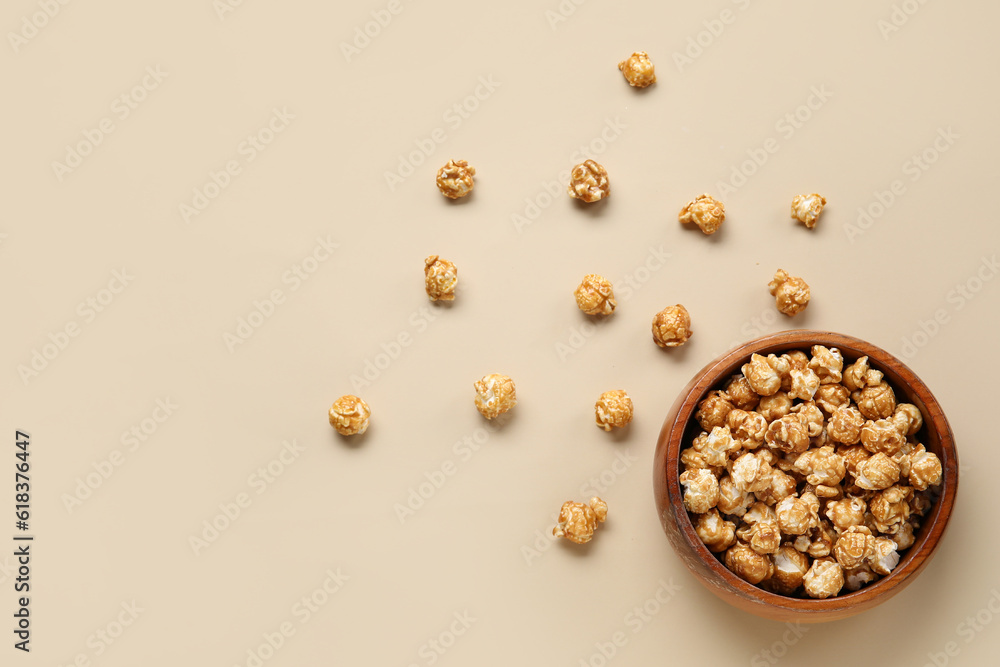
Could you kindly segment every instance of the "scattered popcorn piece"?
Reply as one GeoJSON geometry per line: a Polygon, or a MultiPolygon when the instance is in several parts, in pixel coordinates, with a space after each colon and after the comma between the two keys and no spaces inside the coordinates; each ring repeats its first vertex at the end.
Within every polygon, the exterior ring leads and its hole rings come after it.
{"type": "Polygon", "coordinates": [[[516,405],[516,394],[514,382],[509,376],[498,374],[489,374],[474,383],[474,388],[476,392],[475,403],[476,407],[483,416],[491,420],[505,413],[516,405]]]}
{"type": "Polygon", "coordinates": [[[685,343],[692,336],[690,315],[683,305],[679,304],[673,306],[669,306],[655,315],[652,324],[652,333],[654,341],[660,348],[676,347],[685,343]]]}
{"type": "Polygon", "coordinates": [[[773,564],[768,556],[759,554],[748,545],[744,543],[738,542],[727,550],[725,556],[725,564],[727,568],[743,580],[755,585],[770,577],[773,572],[773,564]]]}
{"type": "Polygon", "coordinates": [[[625,78],[631,86],[639,88],[644,88],[656,82],[654,67],[646,52],[638,51],[632,54],[628,59],[619,63],[618,68],[623,74],[625,78]]]}
{"type": "Polygon", "coordinates": [[[457,267],[452,262],[442,259],[437,255],[431,255],[425,259],[425,288],[430,300],[435,301],[441,300],[448,301],[454,300],[458,277],[457,267]]]}
{"type": "Polygon", "coordinates": [[[761,396],[770,396],[774,394],[780,389],[781,383],[780,376],[768,363],[766,358],[758,354],[752,354],[750,361],[742,367],[741,371],[754,391],[761,396]]]}
{"type": "Polygon", "coordinates": [[[699,515],[695,528],[696,533],[702,541],[713,552],[723,552],[735,543],[735,526],[733,522],[724,520],[720,515],[718,510],[713,508],[706,513],[699,515]]]}
{"type": "Polygon", "coordinates": [[[468,162],[464,160],[449,160],[449,162],[438,171],[436,179],[437,187],[444,196],[450,199],[458,199],[467,195],[472,191],[474,184],[475,168],[469,166],[468,162]]]}
{"type": "Polygon", "coordinates": [[[808,285],[802,278],[790,276],[786,271],[779,269],[768,285],[769,293],[776,298],[776,307],[782,313],[788,316],[793,316],[805,309],[810,301],[810,289],[808,285]]]}
{"type": "Polygon", "coordinates": [[[589,315],[609,315],[613,313],[617,304],[614,296],[612,283],[604,277],[598,274],[587,274],[574,292],[577,305],[582,311],[589,315]]]}
{"type": "Polygon", "coordinates": [[[803,584],[807,595],[812,598],[823,599],[837,595],[844,585],[844,577],[842,567],[832,559],[816,559],[804,577],[803,584]]]}
{"type": "Polygon", "coordinates": [[[812,229],[816,226],[817,221],[826,203],[826,199],[816,193],[808,195],[798,195],[793,198],[791,206],[791,216],[804,224],[807,228],[812,229]]]}
{"type": "Polygon", "coordinates": [[[721,226],[725,218],[725,212],[724,205],[719,201],[706,194],[702,194],[693,201],[687,203],[679,213],[679,220],[681,224],[696,223],[703,233],[707,235],[714,234],[721,226]]]}
{"type": "Polygon", "coordinates": [[[563,537],[577,544],[584,544],[591,540],[599,524],[605,522],[607,515],[607,504],[598,497],[592,497],[589,505],[571,501],[564,503],[559,514],[558,523],[553,529],[553,535],[557,537],[563,537]]]}
{"type": "Polygon", "coordinates": [[[717,426],[721,426],[725,425],[728,414],[733,410],[733,406],[728,397],[724,392],[716,390],[710,392],[706,398],[699,402],[695,417],[701,427],[706,431],[710,431],[717,426]]]}
{"type": "Polygon", "coordinates": [[[329,411],[329,422],[339,434],[347,436],[363,434],[368,429],[371,412],[367,403],[359,397],[352,395],[344,395],[337,399],[332,405],[329,411]]]}
{"type": "Polygon", "coordinates": [[[587,203],[593,203],[608,197],[610,193],[608,175],[606,169],[594,160],[589,159],[572,168],[568,190],[570,196],[587,203]]]}
{"type": "Polygon", "coordinates": [[[611,390],[603,393],[595,404],[595,418],[597,425],[607,431],[611,431],[613,427],[624,428],[633,419],[633,402],[624,390],[611,390]]]}
{"type": "Polygon", "coordinates": [[[683,500],[687,509],[696,514],[702,514],[715,507],[719,499],[719,484],[717,478],[707,469],[685,471],[680,476],[679,481],[684,487],[683,500]]]}

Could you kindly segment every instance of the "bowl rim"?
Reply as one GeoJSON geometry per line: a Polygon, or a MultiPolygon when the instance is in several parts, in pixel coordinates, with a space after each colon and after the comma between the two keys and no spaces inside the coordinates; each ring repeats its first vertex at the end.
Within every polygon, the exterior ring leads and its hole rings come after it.
{"type": "MultiPolygon", "coordinates": [[[[903,589],[927,564],[940,542],[951,515],[958,489],[958,458],[953,433],[939,403],[925,383],[904,363],[887,351],[859,338],[830,331],[809,329],[792,329],[761,336],[737,346],[706,364],[681,391],[663,425],[658,439],[654,475],[666,474],[665,486],[661,487],[659,478],[653,481],[659,514],[671,511],[678,532],[689,549],[722,585],[751,606],[771,607],[799,614],[844,612],[866,602],[866,608],[885,601],[903,589]],[[924,417],[924,427],[937,433],[943,472],[940,494],[921,526],[922,537],[907,550],[894,570],[874,583],[855,591],[824,599],[800,598],[780,595],[751,584],[736,576],[698,538],[683,502],[679,481],[679,454],[685,448],[684,435],[700,400],[732,375],[755,353],[766,354],[783,350],[811,348],[814,344],[840,348],[846,359],[869,355],[873,367],[882,371],[894,389],[907,393],[906,400],[916,397],[924,417]]],[[[703,581],[711,588],[716,582],[703,581]]],[[[680,547],[670,540],[676,552],[680,547]]],[[[694,569],[680,552],[688,567],[694,569]]]]}

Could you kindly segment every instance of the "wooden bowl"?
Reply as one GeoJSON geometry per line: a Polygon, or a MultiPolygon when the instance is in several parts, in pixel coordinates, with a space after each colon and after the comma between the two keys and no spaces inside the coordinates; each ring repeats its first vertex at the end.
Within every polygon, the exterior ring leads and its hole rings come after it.
{"type": "Polygon", "coordinates": [[[662,526],[675,550],[697,579],[716,595],[734,606],[757,615],[775,620],[807,623],[829,621],[849,617],[878,605],[903,590],[929,562],[945,530],[956,498],[959,466],[953,434],[940,406],[926,385],[903,363],[887,352],[867,342],[842,334],[811,330],[792,330],[765,336],[749,342],[721,356],[704,367],[690,382],[675,401],[660,432],[654,459],[654,495],[662,526]],[[800,349],[807,352],[815,344],[838,348],[845,356],[845,366],[861,356],[868,355],[871,367],[880,370],[896,391],[897,401],[914,403],[924,415],[924,425],[915,437],[942,460],[943,476],[939,498],[923,520],[913,545],[901,555],[901,560],[892,573],[857,591],[822,600],[793,598],[768,592],[739,578],[727,569],[698,537],[683,503],[679,477],[680,469],[679,456],[701,429],[693,417],[699,403],[710,390],[721,387],[730,376],[736,374],[753,353],[764,355],[800,349]]]}

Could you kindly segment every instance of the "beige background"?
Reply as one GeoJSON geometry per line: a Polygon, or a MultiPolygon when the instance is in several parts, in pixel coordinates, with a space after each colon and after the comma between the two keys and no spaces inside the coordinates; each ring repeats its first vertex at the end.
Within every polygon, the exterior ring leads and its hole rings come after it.
{"type": "MultiPolygon", "coordinates": [[[[438,2],[366,3],[236,2],[133,3],[122,0],[71,2],[47,19],[39,2],[5,2],[0,27],[34,36],[2,47],[5,112],[0,278],[4,287],[3,498],[11,504],[14,429],[32,435],[33,652],[23,656],[5,628],[4,665],[255,665],[265,635],[291,630],[266,665],[602,665],[601,646],[618,638],[613,664],[772,664],[764,649],[794,664],[833,665],[847,653],[864,664],[923,664],[953,641],[951,664],[988,665],[1000,649],[995,626],[971,630],[966,617],[994,618],[987,605],[1000,586],[993,521],[997,304],[1000,285],[988,263],[1000,246],[995,207],[998,5],[987,2],[758,2],[438,2]],[[789,326],[826,328],[865,338],[905,358],[940,398],[956,433],[963,464],[961,498],[939,555],[918,581],[891,602],[860,617],[799,632],[731,609],[697,585],[671,550],[657,522],[651,491],[651,459],[658,428],[677,392],[702,365],[735,343],[789,326]],[[561,502],[597,491],[600,484],[611,518],[587,549],[543,539],[561,502]],[[609,168],[613,197],[587,210],[544,188],[585,154],[609,168]],[[520,402],[503,428],[490,430],[472,406],[472,381],[491,371],[514,376],[520,402]],[[375,412],[368,435],[345,442],[327,424],[326,409],[366,371],[372,381],[358,390],[375,412]],[[619,283],[619,311],[592,330],[571,299],[574,286],[588,272],[601,272],[619,283]],[[778,319],[764,285],[779,265],[809,280],[814,300],[796,320],[778,319]],[[422,289],[422,259],[435,252],[458,263],[462,286],[454,307],[431,308],[422,289]],[[665,354],[649,340],[653,313],[678,301],[689,307],[695,335],[686,347],[665,354]],[[592,403],[603,390],[621,387],[633,395],[637,417],[626,433],[607,435],[592,425],[592,403]],[[676,224],[677,209],[703,191],[726,201],[728,222],[712,239],[676,224]],[[452,205],[432,185],[436,169],[449,158],[466,158],[479,170],[474,196],[452,205]],[[660,81],[644,93],[627,87],[614,65],[638,48],[650,52],[660,81]],[[787,216],[792,195],[815,190],[830,200],[819,227],[810,233],[787,216]],[[53,166],[103,122],[114,130],[61,181],[53,166]],[[276,289],[282,300],[246,341],[228,348],[225,337],[276,289]],[[238,172],[204,210],[186,221],[181,210],[232,160],[238,172]],[[392,189],[385,177],[432,135],[441,143],[392,189]],[[343,53],[374,13],[392,19],[357,53],[343,53]],[[281,129],[261,151],[242,143],[272,122],[281,129]],[[397,511],[422,490],[430,497],[402,523],[397,511]],[[208,521],[225,527],[210,544],[192,548],[208,521]],[[37,375],[22,375],[36,352],[53,357],[37,375]],[[289,271],[298,264],[314,272],[297,286],[289,271]],[[337,248],[313,262],[318,237],[337,248]],[[734,169],[753,174],[727,192],[734,169]],[[142,609],[134,621],[120,610],[133,602],[142,609]],[[78,335],[53,348],[68,324],[78,335]],[[862,230],[859,207],[877,214],[862,230]],[[306,616],[301,598],[323,600],[306,616]],[[143,442],[122,435],[146,427],[143,442]],[[926,152],[926,171],[911,159],[926,152]]],[[[0,557],[0,610],[9,625],[14,597],[10,557],[0,557]]]]}

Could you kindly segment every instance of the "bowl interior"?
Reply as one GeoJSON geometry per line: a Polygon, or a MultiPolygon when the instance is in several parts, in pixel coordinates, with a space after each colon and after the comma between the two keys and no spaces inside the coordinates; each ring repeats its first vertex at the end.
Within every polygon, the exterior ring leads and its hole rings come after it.
{"type": "Polygon", "coordinates": [[[683,544],[678,546],[692,550],[708,570],[711,587],[727,589],[750,604],[776,606],[790,611],[837,612],[877,599],[882,602],[901,590],[908,580],[926,565],[943,532],[952,509],[957,488],[958,464],[953,435],[939,404],[925,384],[903,363],[888,353],[862,340],[830,332],[799,330],[766,336],[738,347],[707,365],[691,382],[679,398],[661,433],[661,442],[666,438],[665,457],[666,491],[683,544]],[[824,600],[783,596],[766,591],[744,581],[728,570],[697,536],[684,506],[678,478],[680,473],[680,454],[702,430],[693,417],[699,402],[712,390],[720,387],[755,353],[764,355],[800,349],[808,353],[815,344],[838,348],[845,357],[845,366],[862,356],[869,356],[870,366],[881,371],[896,393],[897,403],[907,402],[915,404],[924,416],[924,424],[915,437],[942,461],[943,476],[934,505],[923,518],[913,545],[901,555],[901,560],[893,572],[855,592],[846,593],[824,600]]]}

